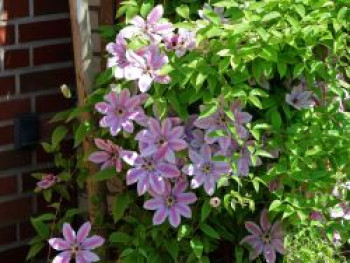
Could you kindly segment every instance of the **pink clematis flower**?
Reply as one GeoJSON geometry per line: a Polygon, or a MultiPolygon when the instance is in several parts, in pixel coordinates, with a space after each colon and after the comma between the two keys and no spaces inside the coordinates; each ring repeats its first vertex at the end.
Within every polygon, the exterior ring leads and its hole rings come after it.
{"type": "Polygon", "coordinates": [[[330,214],[332,218],[339,218],[347,220],[350,220],[350,205],[345,202],[338,204],[333,208],[331,209],[330,214]]]}
{"type": "Polygon", "coordinates": [[[133,121],[141,125],[142,125],[145,118],[144,112],[141,106],[141,97],[137,95],[130,97],[130,93],[128,89],[124,89],[118,94],[113,91],[107,94],[104,98],[106,102],[100,102],[95,105],[96,110],[105,116],[100,120],[100,126],[106,128],[108,127],[112,136],[116,136],[119,132],[123,130],[128,133],[133,133],[134,129],[133,121]]]}
{"type": "Polygon", "coordinates": [[[148,124],[148,129],[140,131],[134,138],[140,142],[140,152],[142,152],[143,156],[150,156],[155,154],[157,159],[165,158],[169,162],[175,164],[176,161],[175,152],[183,150],[187,147],[186,141],[182,139],[184,131],[184,126],[179,126],[173,127],[171,120],[168,118],[161,123],[155,119],[150,118],[148,124]]]}
{"type": "Polygon", "coordinates": [[[159,48],[155,45],[151,45],[144,48],[136,52],[129,50],[127,51],[126,56],[132,67],[128,67],[128,71],[126,71],[127,79],[132,80],[138,79],[138,87],[141,92],[145,92],[149,90],[153,82],[168,84],[171,80],[168,75],[162,75],[159,70],[166,64],[168,63],[168,58],[166,55],[159,52],[159,48]]]}
{"type": "Polygon", "coordinates": [[[251,166],[258,166],[262,164],[261,158],[257,157],[256,163],[255,165],[253,164],[251,154],[248,148],[248,146],[255,144],[254,143],[254,141],[250,140],[251,141],[247,141],[241,150],[241,155],[238,159],[237,161],[237,165],[238,175],[241,176],[246,176],[249,174],[249,170],[251,166]]]}
{"type": "Polygon", "coordinates": [[[305,89],[304,85],[298,85],[293,88],[290,94],[287,94],[285,99],[288,104],[299,110],[313,107],[315,105],[315,101],[312,92],[305,89]]]}
{"type": "Polygon", "coordinates": [[[155,156],[151,157],[145,157],[139,156],[134,163],[134,168],[129,169],[127,173],[126,178],[127,185],[131,185],[137,182],[137,190],[139,195],[143,195],[145,193],[150,190],[158,194],[163,194],[166,187],[167,179],[172,179],[180,176],[180,172],[175,164],[170,164],[160,159],[155,156]]]}
{"type": "Polygon", "coordinates": [[[144,208],[148,210],[156,210],[156,211],[153,217],[153,224],[157,225],[161,224],[168,218],[170,224],[175,228],[179,226],[181,220],[181,216],[187,218],[191,218],[192,214],[189,204],[195,203],[197,199],[196,195],[193,193],[185,192],[187,185],[186,183],[177,183],[172,190],[170,184],[166,184],[165,192],[161,195],[153,195],[153,198],[149,200],[144,203],[144,208]]]}
{"type": "Polygon", "coordinates": [[[249,259],[252,260],[256,259],[262,253],[268,263],[275,263],[276,259],[276,252],[283,254],[285,253],[283,241],[283,234],[280,220],[275,222],[275,223],[271,225],[268,218],[268,212],[266,208],[261,212],[260,219],[260,227],[256,224],[254,222],[248,221],[244,224],[246,228],[251,234],[242,239],[240,243],[241,244],[247,243],[252,247],[252,251],[250,252],[249,259]]]}
{"type": "Polygon", "coordinates": [[[66,223],[63,226],[63,233],[64,239],[60,238],[52,238],[48,241],[51,247],[56,250],[61,251],[53,260],[52,263],[69,263],[74,258],[76,263],[85,263],[96,262],[101,259],[94,253],[89,250],[94,249],[103,245],[105,240],[101,237],[97,235],[91,236],[93,237],[88,237],[91,229],[91,225],[90,222],[85,222],[80,228],[77,233],[73,230],[70,224],[66,223]]]}
{"type": "Polygon", "coordinates": [[[59,182],[59,178],[53,174],[51,173],[47,173],[49,174],[45,174],[43,178],[38,182],[37,183],[37,187],[38,187],[45,190],[53,186],[58,182],[59,182]]]}
{"type": "Polygon", "coordinates": [[[314,210],[310,212],[309,216],[309,220],[317,221],[321,222],[324,221],[324,218],[322,213],[318,211],[314,210]]]}
{"type": "Polygon", "coordinates": [[[184,55],[188,51],[193,50],[196,46],[195,32],[186,29],[180,28],[178,31],[178,33],[168,37],[165,40],[166,48],[169,50],[175,50],[176,57],[180,57],[184,55]]]}
{"type": "Polygon", "coordinates": [[[158,5],[152,9],[148,15],[146,20],[139,16],[135,16],[130,22],[131,26],[126,27],[120,31],[120,35],[126,38],[131,38],[138,35],[148,38],[151,42],[159,42],[166,36],[172,33],[173,29],[173,24],[166,22],[159,22],[164,13],[164,9],[162,5],[158,5]]]}
{"type": "Polygon", "coordinates": [[[127,44],[124,38],[117,34],[116,41],[111,43],[107,44],[106,48],[107,52],[113,56],[109,58],[108,57],[107,67],[109,68],[114,67],[115,70],[114,73],[116,79],[120,79],[125,78],[129,80],[134,78],[133,75],[129,75],[133,72],[131,63],[126,59],[127,44]]]}
{"type": "Polygon", "coordinates": [[[199,153],[190,149],[189,152],[189,156],[192,162],[192,164],[187,165],[181,170],[188,175],[193,176],[193,178],[191,181],[191,187],[195,189],[203,185],[205,191],[208,195],[212,195],[214,192],[216,187],[216,183],[220,178],[221,176],[230,172],[230,168],[228,163],[226,162],[212,161],[212,151],[209,145],[203,145],[201,148],[199,153]]]}
{"type": "Polygon", "coordinates": [[[119,146],[115,144],[110,140],[106,140],[95,138],[95,145],[102,151],[93,152],[89,157],[89,161],[97,164],[101,164],[101,170],[106,168],[115,166],[117,172],[121,172],[122,168],[122,160],[130,164],[135,160],[137,155],[136,152],[124,150],[119,146]]]}

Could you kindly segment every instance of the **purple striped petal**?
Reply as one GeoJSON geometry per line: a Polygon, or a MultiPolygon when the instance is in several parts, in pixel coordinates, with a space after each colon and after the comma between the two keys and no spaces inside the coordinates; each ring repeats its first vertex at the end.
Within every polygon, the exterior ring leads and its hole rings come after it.
{"type": "Polygon", "coordinates": [[[249,123],[252,119],[252,115],[248,114],[250,113],[244,112],[237,112],[235,115],[236,119],[235,120],[237,123],[242,124],[249,123]]]}
{"type": "Polygon", "coordinates": [[[66,251],[64,252],[63,252],[59,254],[53,259],[52,263],[69,263],[71,259],[72,255],[70,251],[66,251]]]}
{"type": "Polygon", "coordinates": [[[212,152],[210,146],[208,145],[203,145],[200,150],[201,157],[202,157],[204,161],[209,161],[211,160],[211,156],[212,152]]]}
{"type": "Polygon", "coordinates": [[[202,129],[207,129],[215,125],[215,119],[211,117],[206,117],[208,118],[200,118],[199,120],[199,118],[194,121],[194,126],[195,126],[202,129]]]}
{"type": "Polygon", "coordinates": [[[70,249],[70,243],[65,240],[61,238],[52,238],[48,240],[49,243],[52,248],[59,251],[66,250],[70,249]]]}
{"type": "Polygon", "coordinates": [[[184,128],[183,126],[179,126],[174,128],[169,132],[168,136],[169,134],[169,137],[174,138],[179,138],[183,136],[184,132],[184,128]]]}
{"type": "Polygon", "coordinates": [[[191,181],[191,188],[195,189],[201,186],[204,182],[206,178],[207,177],[203,174],[198,174],[200,175],[196,175],[191,181]]]}
{"type": "Polygon", "coordinates": [[[130,24],[132,24],[136,26],[141,28],[145,27],[145,21],[142,17],[138,16],[135,16],[134,18],[130,20],[130,24]]]}
{"type": "Polygon", "coordinates": [[[187,144],[185,140],[181,139],[171,139],[169,142],[170,147],[174,150],[176,151],[180,151],[185,149],[187,148],[187,144]]]}
{"type": "Polygon", "coordinates": [[[153,80],[153,79],[149,74],[145,74],[143,75],[139,78],[138,85],[140,91],[143,92],[147,92],[150,88],[152,84],[153,80]]]}
{"type": "Polygon", "coordinates": [[[83,250],[85,251],[79,251],[77,255],[77,258],[81,256],[85,261],[86,262],[96,262],[100,260],[100,258],[94,253],[88,250],[83,250]]]}
{"type": "Polygon", "coordinates": [[[142,169],[138,168],[131,168],[133,169],[129,169],[126,176],[126,181],[127,185],[130,185],[136,183],[140,178],[145,177],[147,176],[146,172],[142,169]]]}
{"type": "Polygon", "coordinates": [[[175,205],[175,209],[177,213],[178,213],[184,217],[189,218],[191,218],[192,214],[192,213],[191,209],[187,205],[180,203],[179,203],[175,205]]]}
{"type": "Polygon", "coordinates": [[[204,183],[204,188],[206,193],[211,196],[212,195],[213,195],[215,191],[215,187],[216,185],[214,180],[210,179],[208,181],[207,179],[204,183]]]}
{"type": "Polygon", "coordinates": [[[258,257],[263,251],[264,245],[262,242],[254,242],[256,243],[252,244],[252,250],[249,254],[249,258],[251,262],[252,261],[258,257]]]}
{"type": "Polygon", "coordinates": [[[91,226],[90,222],[87,222],[83,224],[80,228],[77,233],[77,242],[81,243],[82,242],[86,239],[89,234],[89,233],[91,230],[91,226]]]}
{"type": "Polygon", "coordinates": [[[187,187],[187,183],[183,182],[181,182],[176,184],[175,185],[173,189],[172,188],[172,193],[176,196],[177,196],[185,191],[187,187]]]}
{"type": "Polygon", "coordinates": [[[252,246],[258,242],[261,242],[260,237],[256,235],[249,235],[245,237],[240,241],[240,243],[241,245],[245,243],[247,243],[251,245],[252,246]]]}
{"type": "Polygon", "coordinates": [[[178,195],[177,196],[177,201],[180,203],[187,204],[191,204],[196,202],[197,200],[197,198],[195,194],[193,193],[182,193],[178,195]]]}
{"type": "Polygon", "coordinates": [[[150,174],[149,180],[150,186],[152,190],[158,194],[163,194],[165,190],[165,185],[164,178],[161,177],[153,174],[151,176],[150,174]]]}
{"type": "Polygon", "coordinates": [[[182,172],[186,174],[186,175],[190,175],[190,176],[194,175],[194,167],[191,163],[190,165],[186,165],[182,168],[182,172]]]}
{"type": "Polygon", "coordinates": [[[76,238],[76,234],[75,232],[69,223],[64,223],[62,233],[63,231],[63,235],[65,239],[66,240],[70,243],[72,244],[75,243],[76,238]]]}
{"type": "Polygon", "coordinates": [[[153,24],[157,22],[158,22],[159,19],[163,16],[164,10],[162,5],[157,5],[156,7],[152,9],[150,13],[148,14],[147,18],[147,22],[153,24]]]}
{"type": "Polygon", "coordinates": [[[153,224],[155,225],[159,225],[163,223],[167,217],[168,215],[168,211],[164,206],[162,207],[156,211],[153,217],[153,224]]]}
{"type": "Polygon", "coordinates": [[[276,221],[272,226],[270,231],[274,239],[275,238],[283,238],[283,234],[282,223],[281,221],[276,221]]]}
{"type": "Polygon", "coordinates": [[[110,149],[108,142],[107,144],[105,140],[97,138],[95,138],[94,141],[95,145],[100,149],[105,151],[109,151],[110,149]]]}
{"type": "Polygon", "coordinates": [[[97,111],[103,114],[106,114],[108,112],[110,105],[105,102],[98,102],[100,103],[96,103],[95,108],[97,111]]]}
{"type": "Polygon", "coordinates": [[[90,159],[88,160],[94,163],[98,163],[96,164],[102,163],[106,161],[111,157],[109,153],[102,151],[97,151],[99,152],[95,152],[90,155],[88,159],[90,159]]]}
{"type": "Polygon", "coordinates": [[[143,207],[148,210],[155,210],[159,209],[164,206],[164,200],[160,198],[155,198],[153,199],[147,200],[144,204],[144,206],[143,207]]]}
{"type": "Polygon", "coordinates": [[[156,133],[156,135],[160,135],[161,133],[161,128],[159,123],[156,119],[152,118],[150,118],[148,124],[149,129],[152,135],[154,136],[156,133]]]}
{"type": "Polygon", "coordinates": [[[268,244],[267,243],[264,247],[264,256],[266,260],[267,263],[275,263],[276,259],[276,252],[272,245],[268,244]]]}
{"type": "Polygon", "coordinates": [[[229,165],[227,162],[215,162],[213,163],[213,167],[214,171],[213,172],[219,175],[227,174],[229,171],[230,170],[229,165]]]}
{"type": "Polygon", "coordinates": [[[130,121],[126,121],[120,124],[122,125],[122,126],[125,131],[129,133],[133,133],[134,129],[134,126],[132,122],[130,121]]]}
{"type": "Polygon", "coordinates": [[[270,224],[268,217],[268,211],[269,210],[265,209],[261,212],[260,219],[260,225],[263,231],[265,232],[269,230],[271,225],[270,224]]]}
{"type": "Polygon", "coordinates": [[[169,211],[169,223],[175,228],[177,228],[180,223],[180,214],[176,211],[175,207],[171,207],[169,211]]]}
{"type": "Polygon", "coordinates": [[[272,242],[271,242],[275,250],[281,254],[284,254],[285,252],[283,241],[280,239],[273,239],[272,242]]]}
{"type": "Polygon", "coordinates": [[[171,133],[172,124],[170,119],[165,119],[162,123],[161,129],[161,133],[166,136],[169,136],[170,131],[171,133]]]}
{"type": "Polygon", "coordinates": [[[174,178],[180,176],[180,172],[176,165],[169,164],[163,163],[164,164],[159,164],[157,167],[157,169],[161,172],[164,177],[169,178],[174,178]]]}
{"type": "Polygon", "coordinates": [[[190,160],[194,163],[199,163],[203,161],[202,157],[195,151],[190,149],[189,152],[189,156],[190,160]]]}
{"type": "Polygon", "coordinates": [[[167,148],[166,155],[165,153],[164,159],[170,163],[175,164],[176,162],[176,158],[175,153],[171,148],[167,146],[166,150],[167,148]]]}
{"type": "Polygon", "coordinates": [[[92,237],[87,238],[83,241],[81,245],[85,249],[91,250],[101,246],[104,244],[105,240],[105,239],[97,235],[93,235],[92,237]]]}
{"type": "Polygon", "coordinates": [[[261,229],[258,225],[251,221],[247,221],[246,223],[245,221],[245,226],[246,228],[251,234],[256,235],[262,235],[263,233],[261,229]]]}
{"type": "Polygon", "coordinates": [[[138,195],[140,196],[146,193],[149,189],[149,185],[148,178],[146,177],[142,177],[138,180],[137,189],[138,195]]]}

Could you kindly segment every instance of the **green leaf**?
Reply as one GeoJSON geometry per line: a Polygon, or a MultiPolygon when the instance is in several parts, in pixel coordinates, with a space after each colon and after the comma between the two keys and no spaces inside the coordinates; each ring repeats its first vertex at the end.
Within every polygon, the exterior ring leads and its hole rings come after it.
{"type": "Polygon", "coordinates": [[[103,169],[93,175],[91,178],[94,181],[102,181],[107,180],[113,178],[116,174],[116,172],[115,167],[113,167],[109,168],[103,169]]]}
{"type": "Polygon", "coordinates": [[[178,241],[182,240],[183,238],[187,236],[191,233],[191,229],[190,226],[186,225],[181,225],[178,231],[178,241]]]}
{"type": "Polygon", "coordinates": [[[179,250],[179,246],[178,242],[175,241],[177,240],[171,240],[167,242],[166,245],[167,250],[171,256],[174,260],[174,262],[177,262],[178,258],[179,250]]]}
{"type": "Polygon", "coordinates": [[[202,231],[204,233],[210,237],[214,238],[215,239],[219,239],[220,237],[220,235],[210,226],[206,224],[202,224],[201,223],[200,228],[202,231]]]}
{"type": "Polygon", "coordinates": [[[27,261],[33,258],[45,247],[45,243],[41,242],[37,242],[39,243],[36,243],[32,245],[31,246],[27,255],[26,259],[27,261]]]}
{"type": "Polygon", "coordinates": [[[211,208],[210,204],[208,200],[205,200],[202,207],[201,212],[201,221],[203,222],[207,219],[211,212],[211,208]]]}
{"type": "Polygon", "coordinates": [[[280,75],[280,78],[282,78],[286,75],[287,69],[287,64],[279,61],[277,64],[277,69],[280,75]]]}
{"type": "Polygon", "coordinates": [[[131,236],[128,235],[128,234],[121,232],[116,232],[112,233],[109,237],[109,242],[114,243],[127,243],[131,241],[132,240],[131,236]]]}
{"type": "Polygon", "coordinates": [[[190,245],[193,251],[197,258],[201,258],[203,251],[203,245],[201,241],[197,238],[196,237],[194,238],[190,241],[190,245]]]}
{"type": "Polygon", "coordinates": [[[44,222],[36,220],[37,219],[30,218],[31,222],[38,235],[43,238],[46,239],[49,237],[50,233],[49,228],[44,222]]]}
{"type": "Polygon", "coordinates": [[[278,200],[274,200],[270,205],[269,207],[269,211],[277,211],[277,207],[278,208],[282,205],[282,201],[278,200]]]}
{"type": "Polygon", "coordinates": [[[189,19],[189,13],[190,15],[189,7],[186,5],[182,5],[178,7],[175,8],[177,9],[175,9],[177,14],[182,17],[186,19],[189,19]]]}
{"type": "Polygon", "coordinates": [[[53,131],[52,138],[52,147],[55,148],[56,148],[59,144],[66,136],[68,132],[67,128],[64,126],[59,126],[53,131]]]}
{"type": "Polygon", "coordinates": [[[273,11],[267,14],[262,18],[262,22],[266,22],[280,17],[281,15],[280,13],[276,11],[273,11]]]}
{"type": "Polygon", "coordinates": [[[41,215],[35,218],[33,218],[33,220],[38,221],[49,221],[55,219],[55,215],[51,213],[48,213],[41,215]]]}
{"type": "Polygon", "coordinates": [[[142,1],[142,4],[140,10],[140,14],[144,17],[146,17],[150,12],[154,5],[154,1],[152,0],[144,0],[146,1],[142,1]]]}
{"type": "Polygon", "coordinates": [[[298,77],[303,73],[304,69],[304,64],[300,63],[296,65],[295,66],[293,72],[293,77],[296,78],[298,77]]]}
{"type": "Polygon", "coordinates": [[[124,214],[130,203],[130,199],[129,195],[125,194],[123,195],[117,196],[114,204],[112,212],[114,221],[115,223],[119,221],[124,215],[124,214]]]}
{"type": "Polygon", "coordinates": [[[218,107],[218,105],[217,104],[213,104],[213,105],[208,106],[210,105],[208,105],[203,112],[202,111],[199,117],[199,119],[208,117],[215,113],[217,111],[218,107]]]}
{"type": "Polygon", "coordinates": [[[280,129],[282,122],[282,120],[279,112],[276,108],[275,110],[272,110],[271,115],[271,120],[272,124],[275,129],[280,129]]]}
{"type": "Polygon", "coordinates": [[[261,103],[261,102],[258,97],[254,96],[249,96],[248,98],[251,103],[255,106],[260,109],[264,108],[263,107],[261,103]]]}

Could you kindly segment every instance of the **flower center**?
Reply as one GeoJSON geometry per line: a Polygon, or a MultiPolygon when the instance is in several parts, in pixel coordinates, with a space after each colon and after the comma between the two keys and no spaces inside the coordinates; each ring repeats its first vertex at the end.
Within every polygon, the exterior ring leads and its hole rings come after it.
{"type": "Polygon", "coordinates": [[[158,144],[161,145],[165,144],[166,143],[166,139],[164,137],[160,137],[158,141],[158,144]]]}
{"type": "Polygon", "coordinates": [[[75,257],[79,250],[79,246],[78,245],[74,245],[71,247],[71,251],[74,258],[75,257]]]}
{"type": "Polygon", "coordinates": [[[218,117],[217,122],[219,126],[223,126],[226,125],[227,121],[227,119],[224,113],[219,113],[218,117]]]}
{"type": "Polygon", "coordinates": [[[271,241],[271,237],[269,233],[264,233],[262,236],[262,240],[265,244],[269,244],[271,241]]]}
{"type": "Polygon", "coordinates": [[[155,166],[152,160],[148,160],[144,163],[143,167],[146,171],[151,172],[155,170],[155,166]]]}
{"type": "Polygon", "coordinates": [[[211,171],[211,164],[209,163],[205,164],[204,164],[202,168],[202,172],[205,174],[209,174],[211,171]]]}
{"type": "Polygon", "coordinates": [[[172,196],[168,196],[166,199],[166,204],[169,208],[170,207],[174,205],[176,201],[174,197],[172,196]]]}
{"type": "Polygon", "coordinates": [[[115,112],[116,114],[116,115],[120,116],[124,114],[124,110],[121,108],[117,108],[115,112]]]}

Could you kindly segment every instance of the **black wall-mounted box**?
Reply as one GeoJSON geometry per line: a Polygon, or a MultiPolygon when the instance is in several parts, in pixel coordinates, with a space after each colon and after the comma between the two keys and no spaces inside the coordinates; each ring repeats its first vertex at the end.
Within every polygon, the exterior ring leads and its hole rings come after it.
{"type": "Polygon", "coordinates": [[[34,113],[25,113],[27,114],[22,114],[17,116],[14,121],[14,137],[15,135],[14,141],[15,149],[21,149],[36,145],[38,143],[39,137],[38,119],[38,115],[34,113]]]}

